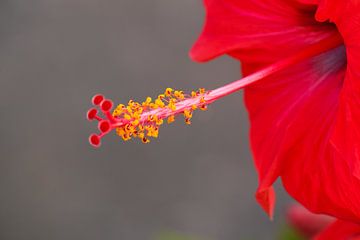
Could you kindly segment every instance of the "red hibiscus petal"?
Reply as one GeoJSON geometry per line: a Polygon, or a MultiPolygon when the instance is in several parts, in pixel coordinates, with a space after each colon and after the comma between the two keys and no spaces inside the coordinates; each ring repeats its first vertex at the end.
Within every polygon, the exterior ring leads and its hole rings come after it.
{"type": "Polygon", "coordinates": [[[316,240],[360,240],[360,225],[352,223],[339,220],[338,220],[333,223],[326,229],[313,239],[316,240]]]}
{"type": "MultiPolygon", "coordinates": [[[[260,180],[256,199],[271,216],[275,197],[271,186],[278,176],[282,177],[283,183],[288,192],[301,203],[314,212],[330,214],[339,218],[360,222],[360,183],[359,179],[360,137],[360,111],[359,104],[360,66],[359,9],[357,5],[347,6],[349,2],[359,2],[355,0],[346,2],[345,6],[333,7],[335,1],[321,1],[317,17],[318,21],[329,19],[335,22],[345,40],[346,56],[344,47],[340,47],[310,59],[245,88],[245,99],[251,123],[251,145],[260,180]]],[[[225,53],[242,60],[243,74],[247,75],[267,65],[299,51],[311,43],[316,42],[332,34],[336,29],[333,25],[315,22],[314,17],[316,0],[302,0],[303,5],[296,1],[280,0],[264,1],[206,0],[207,16],[205,29],[191,51],[191,55],[195,60],[204,61],[225,53]]]]}
{"type": "MultiPolygon", "coordinates": [[[[282,176],[284,186],[293,197],[315,212],[325,211],[334,215],[338,214],[338,210],[348,205],[342,212],[343,217],[356,218],[352,205],[359,205],[359,183],[353,182],[352,175],[347,173],[348,169],[346,162],[336,154],[329,141],[331,129],[334,123],[338,103],[338,99],[345,73],[344,61],[338,61],[345,58],[343,46],[309,60],[270,77],[245,89],[245,100],[251,123],[251,145],[260,180],[260,184],[258,189],[257,198],[264,196],[264,192],[268,191],[278,176],[282,176]],[[353,199],[347,199],[350,194],[353,199]]],[[[246,73],[252,70],[252,65],[243,64],[243,69],[246,73]]]]}
{"type": "Polygon", "coordinates": [[[347,56],[348,66],[345,80],[342,92],[341,92],[339,113],[337,117],[335,130],[331,140],[334,146],[344,158],[348,160],[349,164],[352,169],[354,175],[360,180],[360,80],[360,2],[356,0],[343,1],[337,0],[324,0],[320,2],[316,17],[320,21],[330,20],[335,23],[343,36],[347,50],[347,56]]]}
{"type": "Polygon", "coordinates": [[[206,10],[206,21],[204,29],[198,40],[190,51],[190,56],[197,61],[205,61],[222,54],[231,52],[236,49],[235,56],[249,63],[257,63],[268,64],[294,53],[303,47],[311,43],[318,41],[331,35],[335,29],[333,26],[320,24],[314,19],[315,9],[315,5],[301,4],[293,0],[249,0],[245,1],[231,0],[205,0],[206,10]]]}

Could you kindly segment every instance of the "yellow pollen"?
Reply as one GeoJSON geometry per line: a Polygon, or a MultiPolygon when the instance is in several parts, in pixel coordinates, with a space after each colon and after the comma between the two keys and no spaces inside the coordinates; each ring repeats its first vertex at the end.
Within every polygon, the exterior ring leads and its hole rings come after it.
{"type": "Polygon", "coordinates": [[[119,104],[115,109],[116,110],[114,110],[112,115],[115,117],[115,116],[119,116],[123,113],[125,106],[123,104],[119,104]]]}
{"type": "Polygon", "coordinates": [[[123,136],[122,134],[122,139],[125,141],[127,141],[131,139],[130,135],[128,134],[124,134],[123,136]]]}
{"type": "Polygon", "coordinates": [[[157,119],[156,121],[156,125],[158,125],[159,126],[163,124],[163,119],[157,119]]]}
{"type": "Polygon", "coordinates": [[[152,101],[152,98],[151,97],[147,97],[146,99],[142,104],[143,107],[148,107],[152,101]]]}
{"type": "Polygon", "coordinates": [[[177,99],[183,100],[185,97],[183,93],[183,91],[176,91],[175,90],[174,95],[177,99]]]}
{"type": "Polygon", "coordinates": [[[131,124],[135,126],[137,126],[139,124],[139,120],[135,119],[137,120],[132,121],[131,124]]]}
{"type": "Polygon", "coordinates": [[[132,116],[135,120],[136,119],[140,119],[141,115],[141,112],[139,111],[135,112],[132,114],[132,116]]]}
{"type": "Polygon", "coordinates": [[[143,144],[144,143],[149,143],[150,141],[150,140],[144,137],[142,139],[143,144]]]}
{"type": "Polygon", "coordinates": [[[127,108],[126,108],[128,112],[128,113],[132,113],[133,111],[131,106],[127,106],[127,108]]]}
{"type": "Polygon", "coordinates": [[[159,106],[158,105],[154,103],[151,103],[149,104],[150,108],[157,109],[159,106]]]}
{"type": "Polygon", "coordinates": [[[173,89],[171,88],[166,88],[166,89],[164,93],[166,97],[170,97],[173,91],[173,89]]]}
{"type": "Polygon", "coordinates": [[[139,139],[140,138],[144,138],[145,136],[146,135],[142,132],[138,134],[139,139]]]}
{"type": "Polygon", "coordinates": [[[163,108],[165,105],[165,103],[159,98],[155,100],[155,104],[161,108],[163,108]]]}
{"type": "Polygon", "coordinates": [[[206,93],[205,89],[201,88],[196,91],[192,91],[190,95],[186,94],[182,91],[170,88],[166,88],[163,94],[158,95],[154,102],[151,97],[147,97],[144,101],[140,103],[130,99],[127,106],[120,104],[115,108],[112,114],[115,119],[122,119],[127,120],[125,125],[116,128],[116,134],[120,136],[125,142],[133,138],[139,138],[144,143],[150,143],[149,137],[157,138],[159,133],[159,128],[164,122],[165,118],[169,124],[175,121],[175,116],[181,112],[182,112],[185,119],[185,124],[191,124],[191,120],[193,113],[193,111],[199,108],[202,110],[207,110],[206,102],[204,98],[206,93]],[[185,100],[194,98],[194,104],[183,108],[181,101],[185,100]],[[151,114],[146,117],[148,118],[142,118],[142,114],[153,110],[154,109],[159,109],[156,114],[151,114]],[[179,107],[181,109],[177,109],[177,102],[179,107]]]}
{"type": "Polygon", "coordinates": [[[120,127],[116,129],[116,133],[120,136],[122,136],[126,133],[125,132],[124,128],[120,127]]]}
{"type": "Polygon", "coordinates": [[[175,117],[176,116],[172,115],[168,117],[167,122],[169,124],[175,121],[175,117]]]}
{"type": "Polygon", "coordinates": [[[186,109],[185,111],[184,109],[184,117],[190,119],[192,116],[192,112],[191,111],[186,109]]]}
{"type": "Polygon", "coordinates": [[[173,111],[177,110],[176,109],[176,107],[175,102],[176,104],[176,99],[172,98],[169,100],[168,107],[169,108],[173,111]]]}
{"type": "Polygon", "coordinates": [[[200,110],[204,111],[207,110],[207,106],[206,105],[202,105],[201,107],[200,105],[200,110]]]}

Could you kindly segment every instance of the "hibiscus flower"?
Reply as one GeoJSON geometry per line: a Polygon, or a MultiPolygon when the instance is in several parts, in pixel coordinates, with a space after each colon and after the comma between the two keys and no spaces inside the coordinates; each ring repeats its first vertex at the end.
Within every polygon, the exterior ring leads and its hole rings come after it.
{"type": "Polygon", "coordinates": [[[206,14],[206,22],[203,32],[189,54],[195,61],[206,61],[223,54],[227,54],[241,61],[242,73],[246,76],[295,54],[311,45],[333,36],[341,35],[343,42],[339,47],[324,52],[319,55],[310,57],[281,71],[245,87],[244,97],[251,124],[250,136],[252,150],[259,177],[259,185],[256,195],[258,201],[271,217],[274,208],[275,196],[272,185],[279,176],[287,192],[312,212],[330,215],[340,219],[325,231],[321,239],[353,239],[360,234],[360,7],[360,0],[205,0],[206,14]]]}
{"type": "Polygon", "coordinates": [[[255,162],[259,175],[259,185],[256,195],[258,201],[268,214],[272,217],[275,200],[275,195],[272,185],[279,176],[289,194],[313,212],[330,215],[339,219],[324,232],[322,239],[347,239],[360,235],[360,128],[359,96],[360,64],[360,2],[356,0],[343,1],[327,0],[205,0],[207,15],[205,28],[190,54],[193,59],[199,61],[206,61],[222,54],[227,54],[241,61],[244,78],[214,90],[208,91],[201,89],[188,94],[168,88],[153,101],[150,97],[140,104],[130,100],[127,106],[119,104],[111,114],[112,102],[101,95],[94,96],[92,103],[100,108],[105,118],[100,117],[96,108],[90,109],[87,116],[89,120],[98,120],[99,134],[92,134],[89,139],[92,146],[99,146],[101,138],[114,129],[125,141],[137,136],[145,143],[149,142],[148,137],[157,137],[159,127],[166,117],[171,124],[177,114],[184,114],[186,124],[190,124],[193,110],[199,108],[205,111],[207,105],[218,99],[245,87],[245,101],[249,114],[251,125],[251,144],[255,162]]]}

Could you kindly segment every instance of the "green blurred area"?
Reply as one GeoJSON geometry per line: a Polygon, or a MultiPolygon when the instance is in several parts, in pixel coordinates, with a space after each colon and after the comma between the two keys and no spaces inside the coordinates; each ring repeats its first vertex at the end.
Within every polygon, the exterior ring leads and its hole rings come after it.
{"type": "Polygon", "coordinates": [[[279,240],[307,240],[304,237],[300,236],[298,232],[292,228],[288,226],[285,226],[281,231],[279,236],[279,240]]]}
{"type": "Polygon", "coordinates": [[[163,232],[162,232],[157,236],[153,239],[156,240],[204,240],[197,237],[187,235],[178,233],[176,232],[169,231],[165,231],[163,232]]]}
{"type": "MultiPolygon", "coordinates": [[[[197,236],[193,236],[173,231],[163,231],[158,234],[154,239],[155,240],[208,240],[210,239],[201,238],[197,236]]],[[[304,237],[300,236],[298,232],[294,229],[289,226],[285,226],[280,230],[279,237],[277,238],[273,238],[273,236],[269,236],[268,240],[269,239],[288,240],[306,240],[304,237]]],[[[241,240],[257,240],[255,239],[238,239],[241,240]]]]}

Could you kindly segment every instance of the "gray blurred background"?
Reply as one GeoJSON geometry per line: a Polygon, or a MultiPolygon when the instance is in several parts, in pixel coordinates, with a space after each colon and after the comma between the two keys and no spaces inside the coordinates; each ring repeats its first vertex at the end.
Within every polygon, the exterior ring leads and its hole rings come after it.
{"type": "Polygon", "coordinates": [[[101,148],[95,150],[88,144],[87,136],[96,130],[96,125],[86,121],[85,117],[92,95],[99,92],[119,103],[129,99],[142,100],[147,96],[155,96],[168,87],[189,91],[201,87],[210,89],[239,78],[239,63],[226,57],[204,64],[192,63],[186,54],[202,29],[204,15],[201,0],[32,0],[0,0],[0,107],[1,111],[0,138],[0,240],[99,240],[136,240],[155,239],[164,232],[174,232],[209,240],[275,239],[282,224],[285,203],[289,201],[282,190],[278,188],[278,201],[274,223],[269,221],[253,198],[257,185],[257,179],[249,151],[247,114],[244,110],[241,93],[230,96],[212,105],[207,112],[196,112],[190,128],[180,120],[171,126],[163,125],[159,138],[146,146],[137,141],[123,143],[115,136],[106,137],[101,148]]]}

